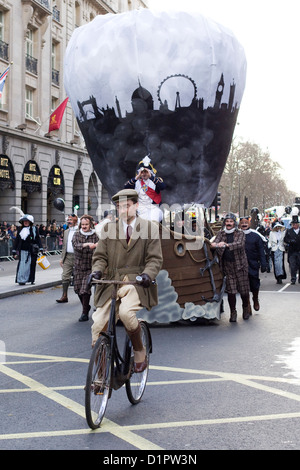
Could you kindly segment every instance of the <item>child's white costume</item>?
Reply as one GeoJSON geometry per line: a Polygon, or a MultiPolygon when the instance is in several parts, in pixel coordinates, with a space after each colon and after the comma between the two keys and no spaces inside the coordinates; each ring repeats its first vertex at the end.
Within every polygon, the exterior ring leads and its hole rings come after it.
{"type": "Polygon", "coordinates": [[[137,174],[142,170],[146,169],[150,172],[151,176],[147,178],[141,179],[131,178],[123,187],[127,189],[135,189],[139,197],[139,207],[138,212],[140,217],[149,220],[160,222],[163,218],[163,214],[159,206],[161,202],[161,196],[160,191],[165,189],[166,185],[161,178],[155,176],[156,172],[151,163],[150,157],[146,156],[138,165],[137,174]]]}

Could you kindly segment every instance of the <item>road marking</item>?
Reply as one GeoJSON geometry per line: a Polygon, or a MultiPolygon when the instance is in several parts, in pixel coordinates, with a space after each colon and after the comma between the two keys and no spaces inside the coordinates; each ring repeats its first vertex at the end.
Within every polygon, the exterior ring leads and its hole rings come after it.
{"type": "MultiPolygon", "coordinates": [[[[163,422],[122,426],[105,418],[100,429],[93,431],[88,428],[69,430],[43,431],[24,433],[13,433],[0,435],[0,440],[32,438],[41,438],[63,436],[81,435],[93,433],[110,433],[140,450],[164,450],[152,442],[135,433],[140,430],[160,429],[178,427],[187,427],[220,424],[287,419],[300,418],[300,412],[291,412],[265,415],[232,417],[213,419],[178,421],[163,422]]],[[[62,395],[57,391],[80,389],[83,385],[75,386],[48,387],[33,379],[14,370],[9,367],[11,365],[27,363],[60,362],[75,362],[88,363],[88,359],[41,355],[6,352],[6,357],[28,358],[26,361],[13,361],[0,364],[0,372],[22,383],[29,388],[0,390],[0,393],[37,392],[67,409],[85,419],[85,410],[84,406],[62,395]]],[[[249,387],[300,402],[300,394],[290,393],[260,382],[273,382],[300,385],[300,379],[274,377],[201,370],[152,365],[149,369],[173,373],[178,372],[190,375],[205,376],[200,378],[191,377],[190,379],[168,380],[148,382],[147,386],[174,385],[179,384],[209,382],[232,381],[249,387]]]]}
{"type": "MultiPolygon", "coordinates": [[[[45,386],[39,382],[12,369],[0,363],[0,372],[26,385],[30,390],[35,391],[59,404],[83,418],[85,418],[85,407],[70,399],[45,386]]],[[[109,432],[119,438],[131,444],[140,450],[163,450],[163,449],[146,439],[133,433],[128,430],[125,430],[120,426],[106,419],[108,425],[105,432],[109,432]]],[[[38,433],[32,433],[36,436],[50,436],[52,432],[38,433]]],[[[0,439],[6,439],[5,435],[1,435],[0,439]]],[[[19,436],[25,437],[21,433],[19,436]]]]}
{"type": "Polygon", "coordinates": [[[289,294],[300,294],[300,291],[291,291],[291,290],[287,292],[284,292],[284,290],[291,284],[289,284],[285,286],[284,287],[277,291],[276,290],[274,291],[260,290],[261,293],[265,293],[278,294],[282,293],[289,294]]]}
{"type": "Polygon", "coordinates": [[[67,436],[100,433],[110,433],[115,435],[136,447],[140,450],[163,450],[163,448],[157,446],[135,434],[132,434],[133,438],[132,441],[128,440],[128,432],[133,431],[174,428],[178,427],[181,428],[195,426],[205,426],[210,425],[243,423],[275,420],[300,418],[300,412],[296,412],[294,413],[274,414],[266,415],[231,417],[226,418],[183,421],[175,421],[121,426],[114,423],[104,418],[102,427],[93,431],[89,429],[77,429],[71,430],[38,432],[20,433],[13,433],[4,435],[0,435],[0,440],[24,439],[33,438],[67,436]],[[149,444],[145,447],[138,447],[139,442],[143,441],[149,444]],[[124,440],[124,434],[126,437],[124,440]]]}

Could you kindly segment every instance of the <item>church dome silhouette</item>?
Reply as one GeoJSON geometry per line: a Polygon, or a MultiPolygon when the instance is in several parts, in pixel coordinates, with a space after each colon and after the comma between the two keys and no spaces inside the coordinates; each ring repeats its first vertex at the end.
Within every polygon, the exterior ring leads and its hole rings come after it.
{"type": "Polygon", "coordinates": [[[139,100],[143,100],[147,105],[147,109],[149,110],[153,110],[154,108],[153,98],[150,92],[146,89],[141,86],[139,86],[133,93],[131,99],[132,101],[139,100]]]}

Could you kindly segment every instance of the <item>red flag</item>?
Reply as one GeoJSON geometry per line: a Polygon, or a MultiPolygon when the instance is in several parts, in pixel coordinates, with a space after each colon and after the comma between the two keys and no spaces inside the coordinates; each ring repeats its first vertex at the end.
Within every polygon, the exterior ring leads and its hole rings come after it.
{"type": "Polygon", "coordinates": [[[49,128],[48,133],[52,132],[51,131],[59,129],[68,100],[68,98],[66,98],[52,113],[50,116],[49,128]]]}

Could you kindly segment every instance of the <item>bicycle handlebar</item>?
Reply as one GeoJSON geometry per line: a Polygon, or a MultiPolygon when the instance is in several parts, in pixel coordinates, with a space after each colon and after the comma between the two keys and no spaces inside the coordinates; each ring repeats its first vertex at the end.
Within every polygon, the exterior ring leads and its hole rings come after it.
{"type": "MultiPolygon", "coordinates": [[[[130,285],[128,284],[135,285],[140,285],[142,281],[142,277],[140,276],[136,276],[136,280],[134,281],[129,281],[113,280],[102,279],[98,280],[96,279],[92,279],[92,284],[109,284],[126,285],[130,285]]],[[[154,280],[150,282],[154,285],[156,284],[156,280],[154,280]]]]}

